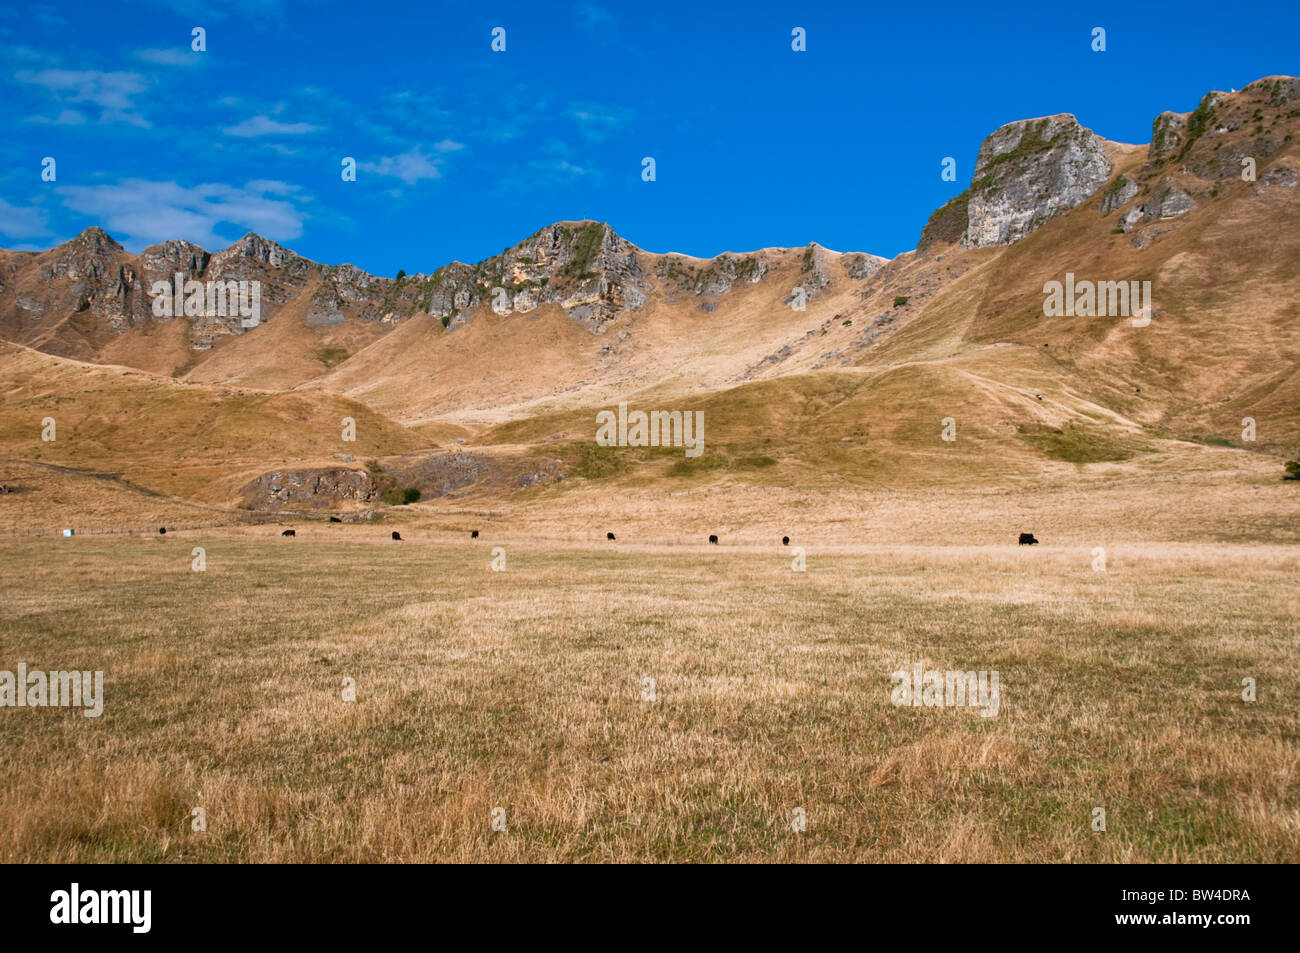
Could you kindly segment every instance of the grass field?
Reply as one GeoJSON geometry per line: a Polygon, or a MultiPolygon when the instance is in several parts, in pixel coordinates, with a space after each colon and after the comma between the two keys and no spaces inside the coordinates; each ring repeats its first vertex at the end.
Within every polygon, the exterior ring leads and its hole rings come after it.
{"type": "Polygon", "coordinates": [[[1300,861],[1300,675],[1300,552],[1292,545],[1222,543],[1111,544],[1105,572],[1093,571],[1090,546],[808,546],[806,573],[781,546],[601,545],[507,539],[505,572],[491,571],[493,540],[390,543],[369,529],[340,528],[332,537],[285,540],[228,529],[145,538],[0,539],[0,568],[9,582],[0,613],[0,667],[103,669],[106,707],[98,720],[58,708],[0,710],[0,861],[1272,861],[1300,861]],[[998,670],[1002,703],[996,718],[965,709],[892,706],[890,673],[920,663],[932,669],[998,670]],[[206,548],[206,572],[191,571],[193,546],[206,548]],[[1258,701],[1241,700],[1245,677],[1257,679],[1258,701]],[[1093,808],[1106,808],[1106,832],[1092,831],[1093,808]],[[206,811],[206,832],[191,830],[193,808],[206,811]],[[791,829],[794,808],[806,811],[806,831],[791,829]],[[356,701],[342,700],[343,679],[355,679],[356,701]],[[505,808],[505,831],[491,829],[496,807],[505,808]]]}

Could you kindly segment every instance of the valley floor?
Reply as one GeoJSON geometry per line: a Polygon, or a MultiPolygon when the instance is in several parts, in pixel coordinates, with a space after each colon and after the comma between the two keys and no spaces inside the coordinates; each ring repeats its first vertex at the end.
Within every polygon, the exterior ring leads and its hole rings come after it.
{"type": "Polygon", "coordinates": [[[1023,525],[1009,508],[1035,502],[1004,497],[999,535],[1030,527],[1045,544],[977,543],[968,524],[954,545],[925,545],[906,526],[917,500],[880,507],[904,542],[805,541],[806,572],[762,526],[721,542],[603,540],[604,525],[583,526],[593,539],[547,540],[548,523],[479,538],[414,525],[393,543],[385,526],[300,525],[298,539],[280,539],[274,526],[195,530],[155,537],[0,538],[0,570],[10,582],[0,613],[0,668],[103,670],[103,716],[56,708],[0,709],[0,861],[846,861],[1295,862],[1300,860],[1300,631],[1300,547],[1281,539],[1296,514],[1249,503],[1276,488],[1219,488],[1223,533],[1198,523],[1195,501],[1124,528],[1104,495],[1067,501],[1082,521],[1111,519],[1106,536],[1023,525]],[[999,709],[993,718],[970,708],[893,706],[891,673],[914,667],[999,672],[999,709]],[[1142,538],[1153,525],[1200,526],[1200,540],[1152,542],[1142,538]],[[1255,679],[1258,700],[1242,701],[1243,679],[1255,679]],[[205,549],[206,571],[193,572],[193,547],[205,549]],[[492,571],[494,547],[505,549],[505,571],[492,571]],[[191,829],[196,807],[206,812],[206,832],[191,829]],[[1105,808],[1106,831],[1093,831],[1095,808],[1105,808]],[[1105,572],[1095,569],[1094,546],[1105,546],[1105,572]]]}

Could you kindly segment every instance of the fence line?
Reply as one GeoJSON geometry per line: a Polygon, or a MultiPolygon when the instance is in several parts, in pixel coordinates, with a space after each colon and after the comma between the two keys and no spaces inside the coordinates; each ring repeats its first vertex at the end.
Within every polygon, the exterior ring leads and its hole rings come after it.
{"type": "MultiPolygon", "coordinates": [[[[62,537],[65,528],[72,528],[74,536],[131,535],[162,535],[157,532],[160,528],[158,524],[146,527],[99,527],[79,528],[75,526],[51,529],[46,528],[0,529],[0,536],[16,537],[43,536],[62,537]]],[[[287,523],[301,520],[305,514],[285,514],[276,516],[251,515],[247,518],[227,522],[180,525],[163,524],[168,532],[223,528],[233,526],[258,526],[273,523],[287,523]]]]}

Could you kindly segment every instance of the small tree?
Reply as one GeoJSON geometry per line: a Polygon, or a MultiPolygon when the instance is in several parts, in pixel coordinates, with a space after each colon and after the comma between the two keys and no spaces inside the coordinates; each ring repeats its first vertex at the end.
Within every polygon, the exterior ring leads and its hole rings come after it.
{"type": "Polygon", "coordinates": [[[1300,461],[1290,461],[1285,464],[1284,480],[1295,480],[1300,481],[1300,461]]]}
{"type": "Polygon", "coordinates": [[[896,296],[894,300],[894,308],[901,307],[907,304],[910,298],[906,296],[896,296]]]}

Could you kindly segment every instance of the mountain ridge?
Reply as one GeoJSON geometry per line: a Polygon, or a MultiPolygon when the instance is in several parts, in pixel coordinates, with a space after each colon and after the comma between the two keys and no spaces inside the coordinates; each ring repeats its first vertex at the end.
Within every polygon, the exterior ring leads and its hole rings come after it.
{"type": "MultiPolygon", "coordinates": [[[[587,480],[684,483],[847,480],[857,485],[944,485],[969,479],[1100,480],[1143,472],[1214,467],[1203,441],[1257,453],[1295,453],[1300,437],[1300,238],[1292,225],[1300,213],[1300,79],[1270,77],[1234,93],[1208,94],[1193,113],[1158,116],[1146,148],[1104,141],[1064,113],[1006,124],[988,136],[964,199],[936,210],[917,249],[890,259],[810,245],[701,258],[646,252],[600,221],[554,222],[477,265],[451,261],[431,273],[380,279],[350,265],[320,265],[251,232],[216,254],[176,239],[133,256],[95,226],[47,253],[0,253],[0,336],[20,349],[0,356],[17,377],[0,442],[15,457],[103,468],[122,455],[141,486],[209,503],[245,504],[294,474],[363,466],[338,439],[340,407],[364,407],[368,427],[384,437],[370,451],[433,495],[558,493],[587,480]],[[704,464],[631,453],[605,461],[581,436],[593,411],[619,404],[707,409],[710,452],[704,464]],[[113,413],[113,406],[163,408],[156,394],[189,393],[185,407],[203,407],[225,434],[256,404],[266,450],[244,443],[226,464],[185,420],[170,424],[182,450],[208,462],[191,474],[172,472],[131,450],[160,447],[147,421],[113,413]],[[145,313],[147,282],[177,270],[208,280],[261,280],[266,316],[254,329],[209,314],[163,320],[145,313]],[[1137,329],[1123,313],[1071,319],[1044,316],[1045,282],[1081,280],[1151,283],[1151,325],[1137,329]],[[85,374],[101,389],[74,387],[61,398],[80,420],[77,442],[41,445],[29,427],[55,393],[43,379],[68,387],[85,374]],[[939,420],[960,420],[963,470],[949,471],[950,445],[934,442],[939,420]],[[293,439],[271,435],[277,420],[307,430],[293,439]],[[1255,179],[1240,175],[1242,158],[1256,160],[1255,179]],[[523,464],[533,454],[552,462],[538,470],[523,464]]],[[[342,487],[362,479],[343,474],[324,481],[342,487]]]]}

